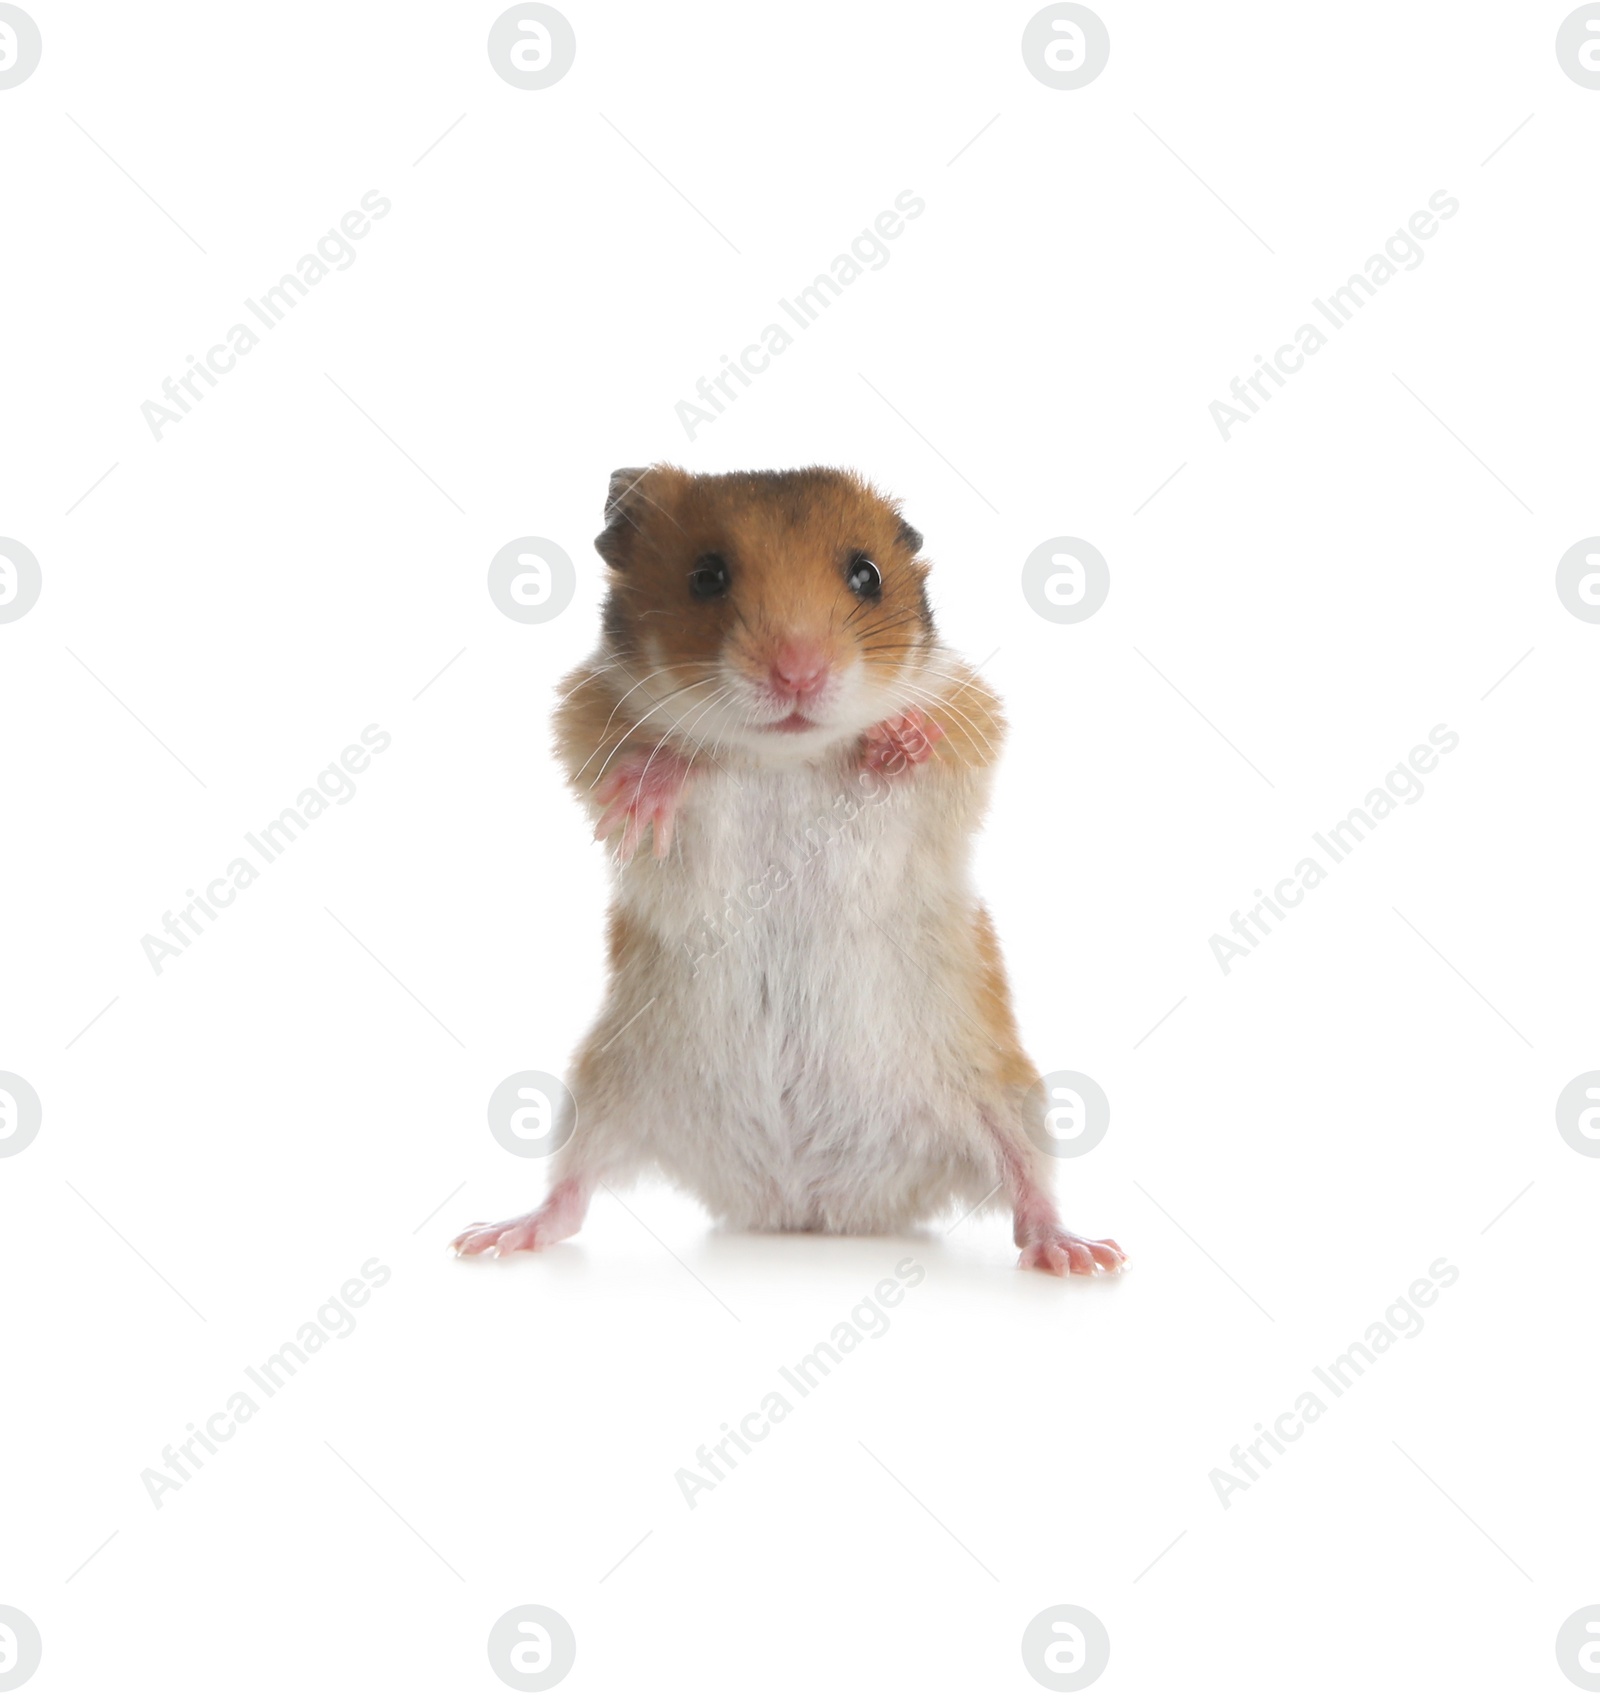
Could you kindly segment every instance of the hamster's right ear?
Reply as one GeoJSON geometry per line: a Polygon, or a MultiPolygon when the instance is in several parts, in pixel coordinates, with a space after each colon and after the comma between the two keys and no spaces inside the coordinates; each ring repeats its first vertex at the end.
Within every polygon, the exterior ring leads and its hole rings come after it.
{"type": "Polygon", "coordinates": [[[605,506],[605,527],[595,539],[596,550],[611,568],[621,569],[626,561],[629,542],[634,532],[641,528],[639,514],[649,498],[642,487],[651,474],[649,467],[628,467],[612,471],[605,506]]]}

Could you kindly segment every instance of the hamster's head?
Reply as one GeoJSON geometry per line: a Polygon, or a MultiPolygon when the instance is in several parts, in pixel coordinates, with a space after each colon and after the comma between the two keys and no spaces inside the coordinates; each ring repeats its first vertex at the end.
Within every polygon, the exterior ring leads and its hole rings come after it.
{"type": "Polygon", "coordinates": [[[919,536],[891,503],[850,472],[825,468],[704,475],[660,465],[614,472],[597,549],[610,569],[604,624],[609,648],[639,690],[631,699],[666,732],[695,743],[741,748],[767,760],[807,760],[913,705],[935,642],[919,536]]]}

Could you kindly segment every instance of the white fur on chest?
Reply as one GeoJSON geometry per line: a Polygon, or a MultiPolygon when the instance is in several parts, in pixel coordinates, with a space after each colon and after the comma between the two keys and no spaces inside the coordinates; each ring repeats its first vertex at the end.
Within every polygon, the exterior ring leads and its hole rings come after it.
{"type": "Polygon", "coordinates": [[[628,868],[621,894],[631,910],[665,937],[690,939],[698,930],[712,940],[765,914],[764,932],[773,946],[800,949],[847,903],[889,921],[898,907],[914,907],[923,893],[907,883],[918,856],[919,808],[906,786],[878,778],[870,787],[833,767],[804,767],[786,770],[714,770],[698,777],[680,816],[672,853],[666,862],[628,868]]]}
{"type": "Polygon", "coordinates": [[[916,771],[863,784],[840,768],[698,770],[679,814],[672,854],[662,863],[642,853],[620,873],[618,896],[628,919],[651,934],[644,969],[621,986],[607,1023],[634,1020],[623,1038],[641,1067],[629,1116],[649,1119],[646,1153],[732,1224],[866,1231],[895,1229],[958,1200],[975,1201],[995,1181],[970,1054],[983,1040],[949,956],[970,933],[972,906],[964,858],[931,823],[916,771]]]}

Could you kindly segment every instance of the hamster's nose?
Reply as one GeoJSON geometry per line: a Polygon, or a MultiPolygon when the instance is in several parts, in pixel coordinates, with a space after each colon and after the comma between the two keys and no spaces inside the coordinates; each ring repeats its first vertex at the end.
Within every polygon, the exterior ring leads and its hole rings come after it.
{"type": "Polygon", "coordinates": [[[815,696],[826,684],[829,674],[829,658],[817,643],[791,640],[781,645],[773,654],[769,668],[772,686],[778,693],[805,699],[815,696]]]}

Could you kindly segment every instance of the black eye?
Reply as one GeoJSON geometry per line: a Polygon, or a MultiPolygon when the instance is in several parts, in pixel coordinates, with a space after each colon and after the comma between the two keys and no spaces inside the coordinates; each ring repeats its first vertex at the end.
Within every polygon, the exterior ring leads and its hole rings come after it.
{"type": "Polygon", "coordinates": [[[697,600],[709,600],[725,595],[730,585],[730,574],[726,561],[718,554],[705,554],[697,560],[690,574],[691,593],[697,600]]]}
{"type": "Polygon", "coordinates": [[[881,595],[882,587],[881,573],[875,563],[864,555],[859,553],[852,556],[847,573],[847,585],[861,600],[876,600],[881,595]]]}

